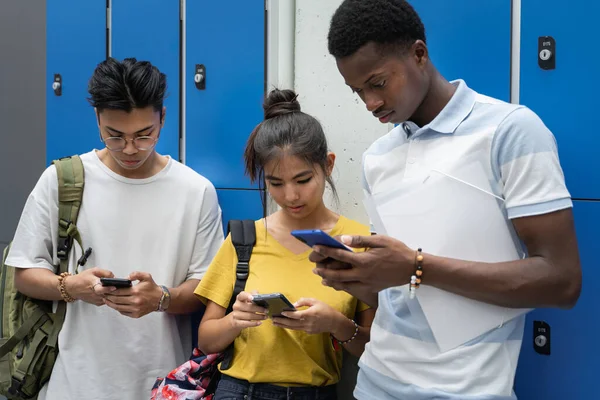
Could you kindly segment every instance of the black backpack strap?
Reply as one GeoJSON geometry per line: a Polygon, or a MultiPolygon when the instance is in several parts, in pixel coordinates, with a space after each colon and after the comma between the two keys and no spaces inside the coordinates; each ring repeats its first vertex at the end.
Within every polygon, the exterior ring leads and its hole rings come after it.
{"type": "Polygon", "coordinates": [[[255,222],[252,220],[230,220],[228,224],[228,230],[231,235],[232,244],[234,245],[238,260],[236,270],[236,279],[232,296],[226,314],[230,313],[238,295],[244,290],[249,273],[249,263],[253,248],[256,242],[256,237],[255,222]]]}
{"type": "MultiPolygon", "coordinates": [[[[247,279],[249,275],[249,263],[253,248],[256,242],[256,234],[255,221],[251,220],[230,220],[228,224],[228,231],[231,235],[232,244],[234,245],[238,260],[236,270],[236,279],[233,292],[226,313],[227,315],[231,312],[237,297],[245,288],[247,279]]],[[[233,342],[224,352],[224,358],[221,364],[221,370],[226,370],[230,368],[233,355],[233,342]]]]}

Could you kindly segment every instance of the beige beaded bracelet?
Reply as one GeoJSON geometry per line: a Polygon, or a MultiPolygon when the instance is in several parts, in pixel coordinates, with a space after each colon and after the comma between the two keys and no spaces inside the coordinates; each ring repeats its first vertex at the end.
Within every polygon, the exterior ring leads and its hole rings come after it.
{"type": "Polygon", "coordinates": [[[69,295],[67,291],[65,286],[66,278],[72,274],[68,273],[69,272],[64,272],[59,275],[58,280],[59,278],[59,288],[61,295],[61,296],[65,302],[70,303],[76,301],[76,299],[69,295]]]}

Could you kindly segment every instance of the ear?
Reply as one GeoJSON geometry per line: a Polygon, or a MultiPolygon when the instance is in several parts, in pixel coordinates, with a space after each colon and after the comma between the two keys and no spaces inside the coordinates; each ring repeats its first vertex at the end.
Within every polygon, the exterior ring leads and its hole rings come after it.
{"type": "Polygon", "coordinates": [[[98,110],[95,106],[94,108],[94,112],[96,116],[97,124],[98,128],[100,128],[100,115],[98,110]]]}
{"type": "Polygon", "coordinates": [[[326,169],[326,175],[327,177],[331,176],[335,163],[336,156],[335,153],[331,152],[328,152],[327,156],[326,169]]]}
{"type": "Polygon", "coordinates": [[[167,107],[163,106],[162,113],[161,126],[161,130],[164,126],[164,125],[166,117],[166,108],[167,107]]]}
{"type": "Polygon", "coordinates": [[[411,52],[418,66],[422,68],[426,66],[429,60],[428,49],[426,44],[421,40],[417,40],[411,47],[411,52]]]}

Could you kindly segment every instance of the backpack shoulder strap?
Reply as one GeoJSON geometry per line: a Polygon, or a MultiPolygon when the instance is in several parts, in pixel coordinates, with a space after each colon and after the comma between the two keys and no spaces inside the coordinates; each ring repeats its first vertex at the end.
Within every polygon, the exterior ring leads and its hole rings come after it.
{"type": "Polygon", "coordinates": [[[251,220],[230,220],[228,224],[228,230],[231,235],[231,239],[236,251],[238,261],[236,269],[236,280],[233,293],[228,308],[227,313],[231,312],[236,299],[240,292],[244,291],[249,272],[249,263],[253,248],[256,242],[256,236],[255,221],[251,220]]]}
{"type": "MultiPolygon", "coordinates": [[[[254,220],[230,220],[228,224],[228,231],[231,235],[231,239],[236,251],[238,259],[236,270],[236,279],[233,292],[226,314],[229,314],[232,310],[237,297],[245,288],[246,283],[249,273],[249,263],[253,248],[256,242],[256,229],[254,220]]],[[[226,370],[230,368],[233,357],[233,342],[223,351],[223,359],[220,365],[221,370],[226,370]]]]}
{"type": "MultiPolygon", "coordinates": [[[[57,170],[58,182],[59,218],[58,225],[59,235],[57,253],[60,262],[58,274],[68,271],[68,264],[69,256],[73,243],[73,238],[77,241],[83,251],[82,241],[76,225],[78,216],[81,206],[83,196],[84,184],[84,169],[82,161],[78,155],[75,155],[52,161],[57,170]]],[[[53,347],[57,344],[58,336],[63,324],[66,314],[66,303],[59,300],[52,330],[47,340],[47,345],[53,347]]],[[[92,249],[88,249],[84,254],[76,266],[85,263],[84,257],[87,258],[92,249]]]]}
{"type": "Polygon", "coordinates": [[[63,158],[53,161],[57,171],[58,181],[59,221],[59,226],[58,257],[60,261],[60,269],[59,273],[67,272],[69,255],[74,239],[82,246],[81,238],[76,225],[79,211],[81,207],[84,185],[84,168],[81,160],[79,156],[75,155],[70,157],[63,158]]]}

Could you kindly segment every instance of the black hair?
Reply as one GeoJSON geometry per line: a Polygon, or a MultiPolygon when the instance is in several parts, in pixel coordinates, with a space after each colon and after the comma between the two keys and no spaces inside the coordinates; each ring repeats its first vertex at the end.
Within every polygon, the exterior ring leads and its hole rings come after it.
{"type": "Polygon", "coordinates": [[[373,42],[382,46],[382,50],[391,48],[401,54],[410,48],[418,39],[426,43],[425,28],[419,16],[412,6],[406,0],[345,0],[336,11],[331,20],[328,38],[328,48],[331,55],[338,59],[353,55],[356,51],[368,43],[373,42]]]}
{"type": "Polygon", "coordinates": [[[265,189],[265,180],[264,167],[268,162],[285,154],[297,156],[311,165],[317,164],[321,167],[336,200],[337,200],[337,192],[332,179],[326,173],[327,166],[328,144],[321,124],[313,117],[303,112],[297,99],[297,94],[291,90],[282,90],[274,89],[268,95],[263,103],[264,115],[264,121],[255,127],[248,140],[244,154],[246,174],[250,177],[251,183],[258,182],[261,192],[263,207],[263,214],[266,218],[267,210],[267,195],[265,189]]]}
{"type": "Polygon", "coordinates": [[[106,109],[130,112],[135,108],[145,108],[151,106],[158,112],[162,114],[163,104],[166,95],[167,85],[166,75],[160,71],[148,61],[138,61],[134,58],[127,58],[121,62],[112,57],[98,64],[88,84],[89,103],[100,112],[106,109]]]}

